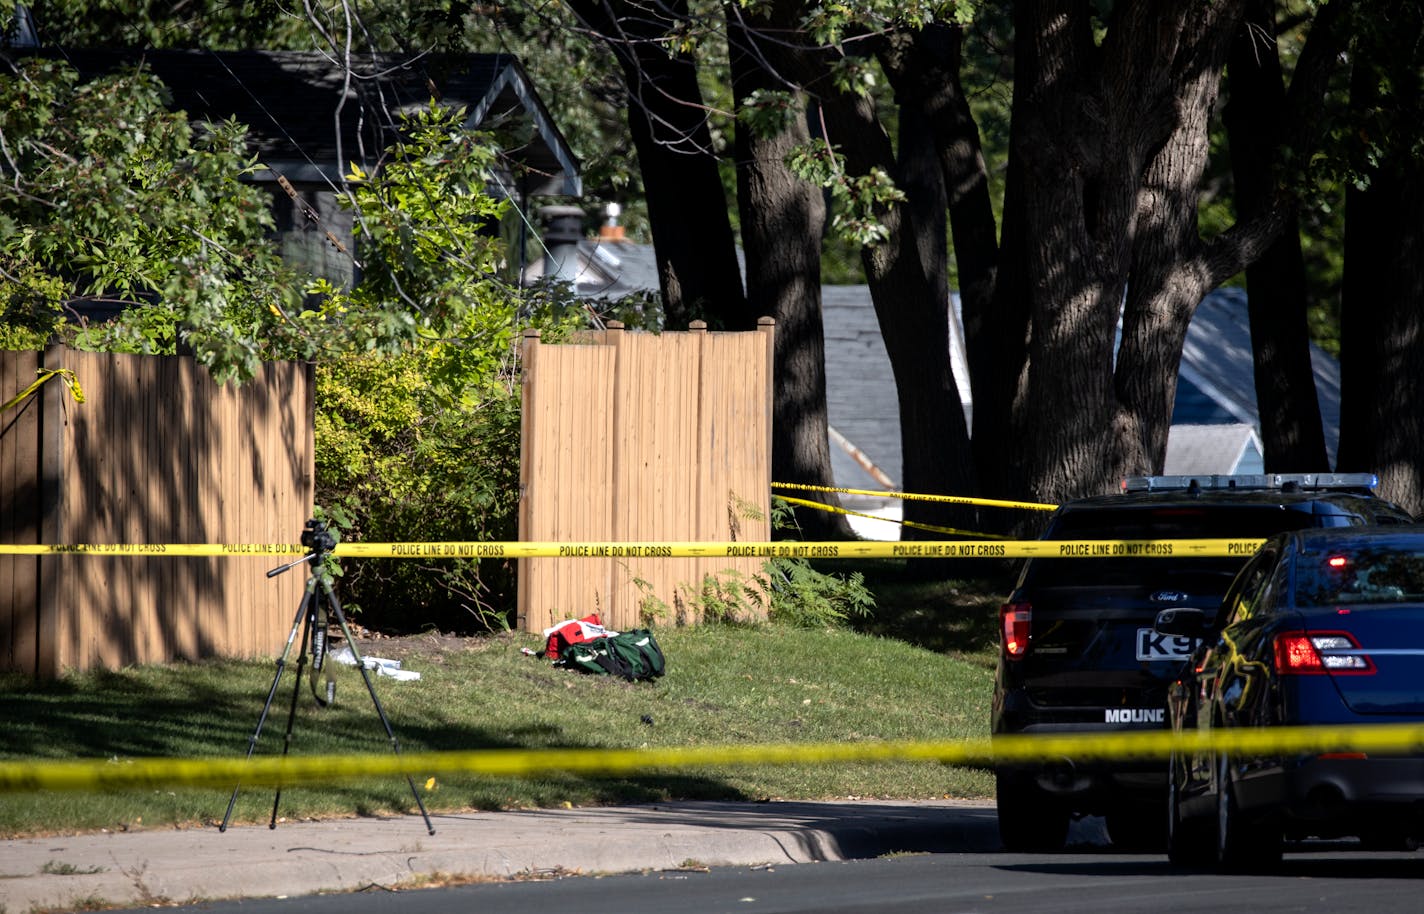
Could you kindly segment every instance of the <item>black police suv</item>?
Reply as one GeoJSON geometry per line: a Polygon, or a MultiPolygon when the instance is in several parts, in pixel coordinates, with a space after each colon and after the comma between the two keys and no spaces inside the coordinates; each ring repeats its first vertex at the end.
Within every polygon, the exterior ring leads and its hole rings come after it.
{"type": "MultiPolygon", "coordinates": [[[[1200,637],[1202,642],[1169,691],[1169,724],[1177,731],[1296,726],[1334,726],[1424,722],[1424,526],[1391,526],[1302,530],[1270,538],[1241,571],[1218,609],[1176,608],[1159,613],[1156,629],[1166,637],[1200,637]]],[[[1178,864],[1214,864],[1224,869],[1267,867],[1280,860],[1284,838],[1359,837],[1366,848],[1405,849],[1424,841],[1424,753],[1387,753],[1343,745],[1339,752],[1284,751],[1231,754],[1204,750],[1178,754],[1170,761],[1168,819],[1168,855],[1178,864]]]]}
{"type": "MultiPolygon", "coordinates": [[[[1166,634],[1153,629],[1160,609],[1217,606],[1250,554],[1221,557],[1148,556],[1100,557],[1090,556],[1026,559],[1015,588],[1001,607],[1001,647],[992,700],[992,734],[1093,733],[1166,728],[1168,686],[1177,680],[1196,643],[1191,636],[1166,634]]],[[[1043,540],[1105,540],[1262,539],[1281,532],[1305,528],[1410,523],[1413,519],[1401,508],[1373,494],[1377,479],[1371,474],[1270,474],[1253,476],[1135,477],[1124,480],[1121,494],[1088,498],[1061,505],[1049,519],[1043,540]]],[[[1166,840],[1167,767],[1159,761],[1095,762],[1059,758],[1038,763],[996,765],[997,807],[1001,840],[1010,851],[1047,851],[1062,848],[1072,817],[1103,815],[1112,841],[1123,849],[1158,850],[1166,840]]]]}

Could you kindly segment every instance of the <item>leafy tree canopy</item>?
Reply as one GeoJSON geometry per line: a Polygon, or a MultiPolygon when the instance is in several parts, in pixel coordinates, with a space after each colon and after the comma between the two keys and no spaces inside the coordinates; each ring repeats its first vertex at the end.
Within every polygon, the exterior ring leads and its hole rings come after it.
{"type": "Polygon", "coordinates": [[[12,76],[0,77],[0,135],[3,139],[5,180],[0,189],[0,296],[9,333],[41,341],[57,331],[79,346],[138,352],[171,352],[181,342],[221,376],[248,376],[263,355],[278,313],[296,303],[298,287],[282,267],[268,241],[271,221],[267,197],[238,179],[255,164],[244,150],[244,127],[231,123],[193,128],[182,113],[167,111],[168,93],[159,81],[139,68],[83,84],[66,64],[30,59],[12,76]],[[97,305],[116,310],[137,304],[112,325],[92,328],[80,309],[97,305]]]}
{"type": "Polygon", "coordinates": [[[493,155],[487,145],[460,126],[461,112],[434,108],[410,118],[407,142],[398,146],[380,175],[350,174],[363,281],[351,291],[295,274],[282,263],[271,240],[270,201],[265,193],[239,179],[258,164],[244,151],[245,128],[237,124],[191,126],[182,112],[168,111],[169,94],[160,82],[140,68],[84,83],[63,63],[32,59],[0,81],[0,134],[6,180],[0,188],[0,294],[6,343],[37,346],[55,334],[82,348],[159,353],[188,349],[220,379],[248,377],[261,359],[317,357],[347,351],[396,351],[409,344],[457,341],[465,359],[486,359],[477,374],[497,374],[488,360],[505,356],[515,330],[516,297],[495,279],[504,253],[488,227],[497,224],[507,206],[482,192],[493,155]],[[95,308],[121,315],[109,324],[88,319],[95,308]]]}

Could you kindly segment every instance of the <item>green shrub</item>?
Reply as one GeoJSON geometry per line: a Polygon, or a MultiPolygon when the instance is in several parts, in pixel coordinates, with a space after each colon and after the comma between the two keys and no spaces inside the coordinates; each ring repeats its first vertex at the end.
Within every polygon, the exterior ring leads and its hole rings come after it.
{"type": "MultiPolygon", "coordinates": [[[[408,118],[409,141],[397,147],[378,176],[352,171],[357,242],[369,261],[360,284],[350,291],[318,284],[322,304],[301,317],[315,326],[338,325],[348,349],[318,363],[316,402],[316,498],[333,516],[344,515],[343,538],[369,542],[432,542],[515,539],[518,501],[520,390],[516,365],[520,330],[532,324],[556,340],[567,321],[546,310],[522,319],[523,293],[497,279],[504,254],[498,238],[487,231],[508,208],[483,192],[494,151],[459,127],[461,112],[429,110],[408,118]]],[[[347,563],[342,595],[369,627],[406,632],[435,628],[452,633],[506,628],[513,601],[513,564],[507,560],[399,559],[347,563]]]]}
{"type": "MultiPolygon", "coordinates": [[[[499,385],[488,386],[484,396],[469,405],[453,397],[443,378],[457,376],[458,347],[435,344],[418,353],[348,356],[317,368],[316,482],[318,504],[346,515],[343,538],[374,542],[509,540],[516,538],[520,429],[518,392],[499,385]]],[[[367,626],[406,632],[435,627],[445,632],[501,629],[513,600],[513,566],[505,560],[391,559],[347,563],[341,592],[367,626]]]]}
{"type": "Polygon", "coordinates": [[[865,586],[863,573],[855,572],[843,576],[819,571],[804,559],[772,559],[763,564],[763,572],[767,590],[771,595],[768,617],[773,622],[808,628],[839,627],[855,619],[867,617],[875,607],[874,594],[865,586]]]}

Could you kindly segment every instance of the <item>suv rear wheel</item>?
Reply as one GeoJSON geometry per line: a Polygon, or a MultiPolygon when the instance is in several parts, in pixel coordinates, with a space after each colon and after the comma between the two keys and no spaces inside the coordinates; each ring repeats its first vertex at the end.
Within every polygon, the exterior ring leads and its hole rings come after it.
{"type": "Polygon", "coordinates": [[[1005,848],[1012,852],[1054,852],[1062,849],[1066,841],[1071,812],[1064,803],[1044,791],[1031,781],[996,772],[996,790],[999,832],[1005,848]]]}

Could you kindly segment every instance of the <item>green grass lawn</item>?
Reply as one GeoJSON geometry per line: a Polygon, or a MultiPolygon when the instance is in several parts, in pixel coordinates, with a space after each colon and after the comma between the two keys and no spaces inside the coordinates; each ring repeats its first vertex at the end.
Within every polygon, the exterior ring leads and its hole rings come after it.
{"type": "MultiPolygon", "coordinates": [[[[361,642],[368,656],[395,656],[423,678],[413,683],[376,678],[379,697],[404,751],[572,747],[688,747],[735,744],[960,739],[987,736],[992,654],[985,639],[994,626],[990,591],[962,585],[888,582],[876,586],[879,611],[856,630],[722,625],[657,630],[668,662],[667,676],[653,683],[630,683],[555,668],[519,650],[540,647],[535,634],[361,642]]],[[[20,677],[0,677],[6,725],[0,732],[0,759],[104,759],[113,764],[144,757],[230,757],[244,754],[277,669],[270,659],[153,666],[81,675],[39,685],[20,677]]],[[[892,762],[848,765],[754,765],[679,769],[605,778],[569,775],[519,779],[453,775],[417,785],[430,811],[652,802],[676,799],[769,799],[987,797],[993,782],[987,771],[928,763],[892,762]]],[[[216,823],[224,816],[230,790],[178,788],[101,793],[0,793],[0,835],[216,823]]],[[[294,754],[389,753],[390,744],[357,670],[335,666],[336,705],[321,709],[303,683],[297,702],[290,751],[294,754]]],[[[405,780],[384,778],[289,789],[282,794],[281,815],[286,819],[415,811],[405,780]]],[[[256,750],[262,755],[280,754],[297,663],[291,658],[256,750]]],[[[234,822],[267,821],[274,792],[256,787],[240,791],[234,822]]]]}

